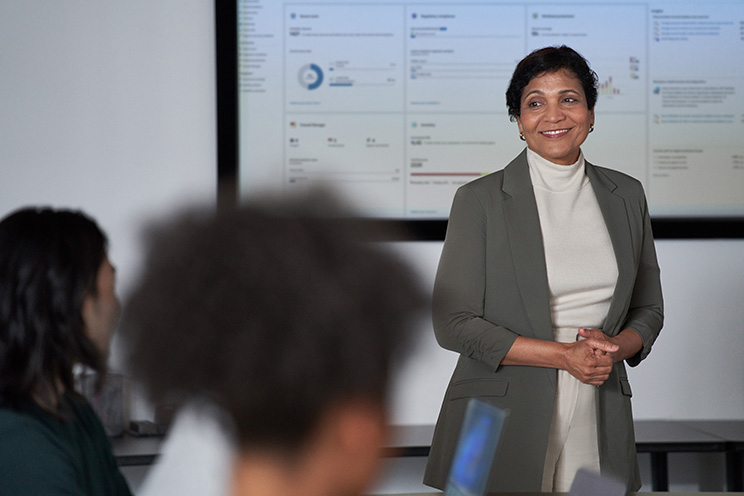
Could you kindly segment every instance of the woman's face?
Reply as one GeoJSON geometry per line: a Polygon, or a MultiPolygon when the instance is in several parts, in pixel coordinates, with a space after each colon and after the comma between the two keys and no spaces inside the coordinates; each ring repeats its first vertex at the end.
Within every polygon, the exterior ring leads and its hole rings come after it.
{"type": "Polygon", "coordinates": [[[108,354],[112,334],[120,314],[121,306],[115,288],[115,282],[116,276],[115,269],[107,257],[105,257],[99,269],[96,279],[97,295],[86,295],[83,301],[82,315],[87,335],[104,355],[108,354]]]}
{"type": "Polygon", "coordinates": [[[571,165],[577,161],[581,145],[585,140],[594,121],[594,111],[588,109],[585,95],[581,82],[569,71],[564,69],[556,72],[544,74],[533,78],[523,90],[520,108],[521,115],[517,118],[520,133],[523,134],[529,148],[547,160],[562,165],[571,165]]]}

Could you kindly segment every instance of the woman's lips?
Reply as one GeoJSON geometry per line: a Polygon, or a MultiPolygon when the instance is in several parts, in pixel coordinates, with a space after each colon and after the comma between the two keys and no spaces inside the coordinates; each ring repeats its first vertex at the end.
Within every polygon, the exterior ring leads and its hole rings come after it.
{"type": "Polygon", "coordinates": [[[542,135],[551,138],[561,137],[570,131],[570,129],[557,129],[559,130],[555,130],[543,131],[539,133],[542,135]]]}

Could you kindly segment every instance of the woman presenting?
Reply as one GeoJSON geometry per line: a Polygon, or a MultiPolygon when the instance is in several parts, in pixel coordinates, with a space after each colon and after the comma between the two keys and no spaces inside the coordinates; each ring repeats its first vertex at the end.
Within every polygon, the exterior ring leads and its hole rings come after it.
{"type": "Polygon", "coordinates": [[[503,169],[460,187],[455,196],[435,283],[433,321],[439,345],[461,354],[448,387],[436,427],[424,480],[427,485],[443,489],[468,398],[474,397],[512,411],[489,479],[489,492],[568,491],[578,469],[586,468],[623,481],[630,490],[638,490],[641,484],[637,466],[629,384],[624,363],[635,366],[647,356],[663,324],[663,307],[659,272],[645,196],[641,184],[623,173],[589,164],[580,147],[594,127],[594,108],[597,97],[597,77],[582,56],[566,46],[540,49],[525,57],[516,67],[506,94],[509,113],[528,147],[503,169]]]}

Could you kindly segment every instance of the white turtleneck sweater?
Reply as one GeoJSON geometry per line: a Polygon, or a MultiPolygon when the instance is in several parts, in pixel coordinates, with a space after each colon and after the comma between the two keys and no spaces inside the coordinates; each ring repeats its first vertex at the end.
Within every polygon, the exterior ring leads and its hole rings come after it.
{"type": "Polygon", "coordinates": [[[528,148],[527,155],[530,175],[534,189],[544,244],[553,324],[554,329],[572,329],[574,334],[579,327],[602,327],[607,314],[618,276],[618,269],[612,244],[592,186],[586,174],[583,153],[575,164],[566,166],[549,162],[528,148]]]}

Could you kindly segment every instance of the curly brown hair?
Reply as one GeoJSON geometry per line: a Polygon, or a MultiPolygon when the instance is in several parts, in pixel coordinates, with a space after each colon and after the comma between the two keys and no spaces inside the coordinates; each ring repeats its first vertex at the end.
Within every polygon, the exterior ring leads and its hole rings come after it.
{"type": "Polygon", "coordinates": [[[378,244],[369,242],[351,219],[327,218],[324,213],[339,207],[318,192],[305,198],[288,201],[266,200],[216,212],[192,211],[182,214],[177,220],[149,231],[149,253],[144,273],[127,302],[120,331],[133,373],[145,386],[152,400],[181,403],[202,396],[220,405],[232,419],[240,446],[296,447],[304,442],[329,404],[352,396],[384,402],[391,365],[397,351],[405,348],[416,326],[413,319],[426,301],[411,270],[378,244]]]}

